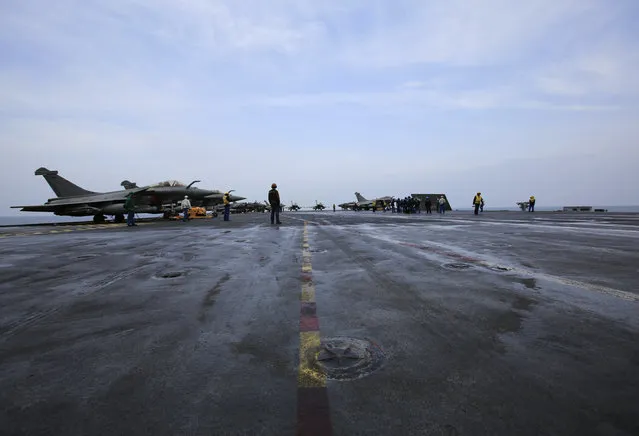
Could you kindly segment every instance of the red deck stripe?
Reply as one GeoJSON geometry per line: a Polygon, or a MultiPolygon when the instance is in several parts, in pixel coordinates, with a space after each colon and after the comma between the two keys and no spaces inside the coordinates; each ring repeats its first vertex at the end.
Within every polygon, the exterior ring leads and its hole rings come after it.
{"type": "Polygon", "coordinates": [[[328,397],[326,388],[298,388],[298,400],[297,405],[298,413],[297,436],[332,436],[332,427],[328,397]]]}

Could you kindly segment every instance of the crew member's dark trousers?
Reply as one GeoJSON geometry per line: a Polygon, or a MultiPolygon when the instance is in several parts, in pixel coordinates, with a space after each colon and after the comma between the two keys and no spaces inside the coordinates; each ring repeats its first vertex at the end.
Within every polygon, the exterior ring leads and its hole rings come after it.
{"type": "Polygon", "coordinates": [[[188,210],[190,209],[184,208],[183,209],[183,220],[184,222],[188,220],[188,210]]]}
{"type": "Polygon", "coordinates": [[[431,214],[432,213],[431,206],[427,205],[426,208],[426,212],[427,214],[431,214]]]}
{"type": "Polygon", "coordinates": [[[534,203],[530,203],[532,204],[529,204],[529,212],[534,212],[534,203]]]}
{"type": "Polygon", "coordinates": [[[224,215],[223,220],[226,221],[230,221],[230,204],[228,204],[224,206],[224,215]]]}
{"type": "Polygon", "coordinates": [[[132,226],[135,224],[134,219],[134,211],[129,211],[127,215],[127,224],[128,226],[132,226]]]}
{"type": "Polygon", "coordinates": [[[479,209],[480,205],[479,204],[475,204],[474,213],[476,215],[480,214],[479,213],[479,209]]]}
{"type": "Polygon", "coordinates": [[[280,206],[275,205],[271,205],[271,224],[281,224],[280,221],[279,215],[280,211],[280,206]]]}

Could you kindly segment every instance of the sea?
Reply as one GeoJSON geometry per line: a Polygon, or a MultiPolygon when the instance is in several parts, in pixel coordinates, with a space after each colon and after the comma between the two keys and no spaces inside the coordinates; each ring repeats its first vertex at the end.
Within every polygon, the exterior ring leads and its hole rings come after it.
{"type": "MultiPolygon", "coordinates": [[[[36,215],[28,215],[0,216],[0,226],[9,226],[35,224],[62,223],[68,223],[92,221],[92,217],[70,217],[58,216],[50,214],[38,214],[36,215]]],[[[593,206],[593,209],[603,209],[611,213],[639,213],[639,205],[637,206],[593,206]]],[[[510,207],[485,207],[484,212],[497,211],[511,211],[515,212],[521,209],[510,207]]],[[[561,211],[564,206],[553,206],[547,207],[537,206],[535,211],[561,211]]],[[[137,218],[147,218],[158,217],[158,215],[139,214],[137,218]]],[[[456,211],[469,211],[473,208],[455,208],[456,211]]]]}
{"type": "MultiPolygon", "coordinates": [[[[592,206],[593,210],[598,209],[602,209],[612,213],[639,213],[639,205],[637,206],[592,206]]],[[[535,206],[535,211],[543,211],[547,212],[558,211],[562,211],[564,206],[535,206]]],[[[517,207],[489,207],[485,206],[484,211],[520,211],[521,209],[517,207]]],[[[470,211],[474,208],[469,207],[467,208],[454,208],[455,211],[470,211]]],[[[581,206],[579,205],[569,205],[572,206],[581,206]]]]}

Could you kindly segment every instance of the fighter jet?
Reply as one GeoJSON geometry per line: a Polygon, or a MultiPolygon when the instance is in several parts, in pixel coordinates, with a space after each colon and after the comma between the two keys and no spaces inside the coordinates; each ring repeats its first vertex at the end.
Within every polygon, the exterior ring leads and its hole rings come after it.
{"type": "MultiPolygon", "coordinates": [[[[141,200],[152,206],[157,207],[166,218],[177,213],[179,208],[177,205],[187,195],[193,207],[202,207],[208,210],[212,210],[217,205],[222,204],[224,193],[218,190],[210,190],[193,187],[194,184],[201,182],[198,180],[193,180],[188,186],[174,179],[147,186],[141,200]]],[[[125,180],[120,184],[126,189],[136,188],[136,184],[125,180]]],[[[246,199],[244,197],[233,195],[229,195],[229,199],[232,203],[246,199]]]]}
{"type": "MultiPolygon", "coordinates": [[[[134,183],[126,181],[122,183],[125,189],[103,193],[86,190],[58,175],[58,171],[52,171],[43,167],[35,170],[35,175],[42,175],[56,194],[57,198],[50,198],[44,205],[24,206],[11,206],[29,212],[51,212],[57,215],[74,216],[93,216],[94,222],[103,222],[106,214],[114,216],[116,222],[124,222],[124,205],[127,195],[133,194],[137,213],[167,213],[171,210],[166,208],[187,195],[192,198],[191,203],[196,206],[203,204],[214,205],[222,201],[222,193],[218,191],[197,189],[191,187],[194,182],[187,186],[177,182],[165,182],[151,186],[139,187],[134,183]]],[[[244,198],[232,196],[236,201],[244,198]]]]}
{"type": "Polygon", "coordinates": [[[299,211],[301,209],[299,205],[297,203],[293,202],[292,201],[291,206],[288,207],[289,212],[290,211],[299,211]]]}
{"type": "Polygon", "coordinates": [[[355,192],[355,195],[358,201],[352,202],[348,202],[337,205],[341,208],[345,210],[368,210],[372,208],[373,202],[377,202],[378,205],[381,200],[386,204],[390,202],[394,198],[390,196],[381,197],[371,200],[364,198],[359,192],[355,192]]]}
{"type": "Polygon", "coordinates": [[[322,211],[326,208],[325,207],[322,202],[317,202],[317,199],[316,201],[316,205],[312,207],[314,210],[318,211],[322,211]]]}
{"type": "Polygon", "coordinates": [[[360,208],[363,208],[368,209],[372,207],[374,202],[378,203],[382,200],[385,204],[389,202],[394,198],[390,196],[387,196],[376,198],[372,200],[368,200],[362,196],[359,192],[355,192],[355,195],[357,199],[357,203],[360,208]]]}

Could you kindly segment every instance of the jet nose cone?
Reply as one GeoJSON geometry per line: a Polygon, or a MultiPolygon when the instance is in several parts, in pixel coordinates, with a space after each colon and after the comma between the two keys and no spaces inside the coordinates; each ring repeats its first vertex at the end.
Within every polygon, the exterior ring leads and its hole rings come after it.
{"type": "Polygon", "coordinates": [[[234,195],[230,195],[229,199],[230,199],[231,203],[232,202],[240,201],[245,199],[245,197],[238,196],[234,195]]]}

